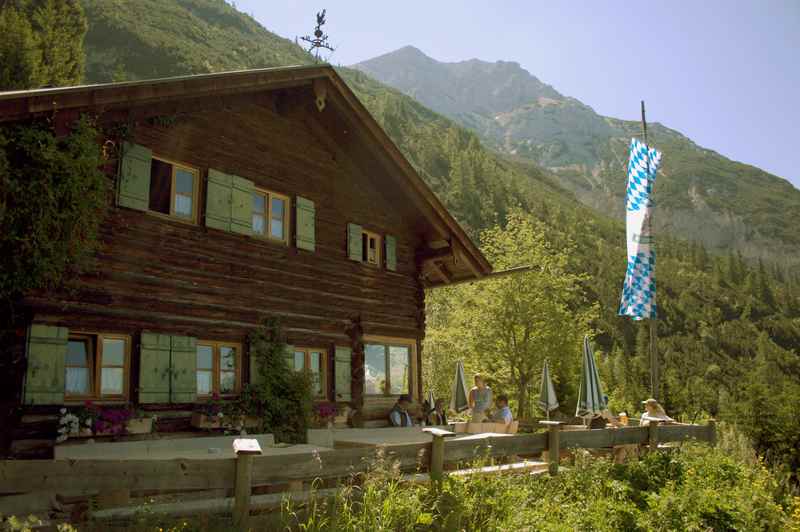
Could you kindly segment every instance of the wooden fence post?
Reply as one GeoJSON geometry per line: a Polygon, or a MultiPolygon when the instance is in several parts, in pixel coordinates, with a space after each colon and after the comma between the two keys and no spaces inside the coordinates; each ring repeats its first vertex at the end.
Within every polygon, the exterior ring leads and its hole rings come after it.
{"type": "Polygon", "coordinates": [[[548,456],[548,468],[550,476],[554,476],[558,474],[558,470],[560,457],[560,440],[561,422],[555,421],[539,421],[540,424],[548,427],[548,442],[547,446],[548,456]]]}
{"type": "Polygon", "coordinates": [[[238,530],[248,530],[252,481],[252,469],[253,457],[262,453],[257,439],[236,439],[233,443],[234,451],[236,455],[236,465],[234,495],[233,517],[234,525],[238,530]]]}
{"type": "Polygon", "coordinates": [[[708,441],[710,445],[715,446],[717,441],[716,426],[716,422],[713,418],[708,420],[707,425],[707,435],[708,441]]]}
{"type": "Polygon", "coordinates": [[[429,474],[432,481],[438,482],[443,479],[444,471],[444,451],[445,437],[454,436],[455,433],[433,427],[429,427],[422,430],[432,435],[431,453],[429,467],[429,474]]]}
{"type": "Polygon", "coordinates": [[[648,433],[649,451],[657,451],[658,447],[658,431],[659,421],[655,420],[650,420],[648,426],[648,433]]]}

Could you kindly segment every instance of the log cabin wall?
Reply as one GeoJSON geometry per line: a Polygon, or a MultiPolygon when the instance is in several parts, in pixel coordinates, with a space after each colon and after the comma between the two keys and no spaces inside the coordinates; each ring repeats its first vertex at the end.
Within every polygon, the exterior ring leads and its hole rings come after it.
{"type": "MultiPolygon", "coordinates": [[[[140,118],[160,113],[157,107],[129,110],[127,116],[139,115],[131,141],[152,149],[154,156],[189,165],[200,170],[199,221],[193,224],[111,205],[102,230],[102,248],[98,254],[97,269],[81,276],[74,290],[55,296],[33,296],[27,299],[37,322],[63,325],[75,330],[126,334],[131,336],[130,400],[137,401],[139,336],[143,330],[244,344],[246,334],[266,316],[280,316],[290,345],[327,348],[328,398],[333,398],[333,346],[353,343],[345,330],[358,318],[364,335],[411,339],[415,342],[412,387],[417,400],[421,395],[420,342],[424,334],[424,293],[414,255],[424,242],[399,211],[393,187],[382,175],[367,175],[334,148],[313,126],[313,97],[308,89],[292,98],[303,103],[284,113],[273,97],[262,98],[247,96],[197,99],[171,125],[161,126],[140,118]],[[205,186],[209,168],[251,179],[258,187],[291,197],[293,206],[298,195],[313,201],[316,207],[316,251],[298,250],[294,244],[294,208],[290,209],[289,246],[205,227],[205,186]],[[347,224],[352,222],[381,235],[391,234],[397,238],[397,268],[394,272],[347,260],[347,224]]],[[[359,389],[363,382],[363,353],[355,354],[353,364],[354,402],[363,403],[365,418],[384,417],[394,398],[360,397],[359,389]]],[[[245,382],[248,371],[246,352],[243,358],[245,382]]]]}

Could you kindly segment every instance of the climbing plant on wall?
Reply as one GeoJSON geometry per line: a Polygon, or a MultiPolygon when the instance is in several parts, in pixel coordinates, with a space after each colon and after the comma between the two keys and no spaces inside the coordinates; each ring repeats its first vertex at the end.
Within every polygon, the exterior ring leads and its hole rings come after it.
{"type": "Polygon", "coordinates": [[[10,301],[32,290],[58,287],[70,273],[75,273],[86,266],[97,246],[98,229],[105,213],[107,182],[100,168],[103,161],[97,130],[89,118],[84,117],[76,122],[71,132],[58,137],[46,121],[0,127],[0,300],[10,301]]]}
{"type": "Polygon", "coordinates": [[[247,414],[261,417],[265,431],[272,432],[279,441],[296,442],[304,442],[310,421],[313,395],[310,375],[292,370],[287,361],[290,351],[282,331],[280,321],[274,318],[267,318],[261,328],[252,331],[249,337],[251,383],[243,390],[242,398],[247,414]]]}

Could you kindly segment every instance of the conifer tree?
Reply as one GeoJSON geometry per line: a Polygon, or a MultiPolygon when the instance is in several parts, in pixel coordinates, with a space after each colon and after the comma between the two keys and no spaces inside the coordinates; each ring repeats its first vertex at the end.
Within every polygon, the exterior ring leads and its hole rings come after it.
{"type": "Polygon", "coordinates": [[[85,61],[83,43],[88,26],[79,0],[0,0],[0,85],[0,90],[26,89],[50,86],[78,85],[82,81],[85,61]]]}
{"type": "Polygon", "coordinates": [[[31,25],[26,16],[12,5],[0,7],[0,58],[0,90],[19,90],[38,85],[41,65],[41,58],[31,25]]]}

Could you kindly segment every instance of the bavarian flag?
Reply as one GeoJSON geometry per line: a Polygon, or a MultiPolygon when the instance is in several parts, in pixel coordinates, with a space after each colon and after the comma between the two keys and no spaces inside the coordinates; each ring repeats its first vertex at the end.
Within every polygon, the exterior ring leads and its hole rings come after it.
{"type": "Polygon", "coordinates": [[[655,251],[651,228],[651,219],[653,204],[652,195],[653,187],[662,154],[634,138],[631,140],[627,184],[626,208],[627,244],[628,262],[619,311],[619,315],[631,317],[636,320],[647,318],[653,319],[657,317],[655,271],[655,251]]]}

